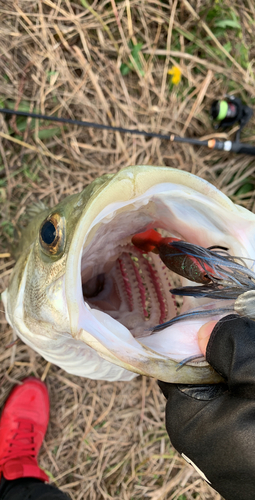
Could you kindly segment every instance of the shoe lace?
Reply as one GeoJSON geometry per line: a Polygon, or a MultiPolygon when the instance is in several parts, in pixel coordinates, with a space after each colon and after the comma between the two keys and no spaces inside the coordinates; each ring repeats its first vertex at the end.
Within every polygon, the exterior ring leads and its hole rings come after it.
{"type": "Polygon", "coordinates": [[[25,421],[17,420],[18,425],[12,438],[6,440],[6,445],[4,453],[0,460],[0,466],[8,460],[9,460],[26,456],[28,457],[35,458],[35,448],[34,439],[36,434],[34,431],[34,422],[27,419],[25,421]]]}

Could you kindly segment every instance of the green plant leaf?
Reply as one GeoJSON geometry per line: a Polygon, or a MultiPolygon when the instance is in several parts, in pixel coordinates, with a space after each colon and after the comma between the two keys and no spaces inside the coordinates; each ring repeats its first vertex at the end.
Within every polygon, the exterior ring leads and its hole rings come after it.
{"type": "MultiPolygon", "coordinates": [[[[143,45],[143,43],[139,43],[135,45],[134,45],[132,49],[131,54],[135,61],[139,72],[141,76],[144,76],[144,70],[143,72],[141,61],[140,63],[139,52],[140,52],[143,45]]],[[[133,65],[131,61],[130,62],[130,63],[133,68],[133,65]]]]}
{"type": "MultiPolygon", "coordinates": [[[[25,131],[27,126],[27,117],[18,116],[16,119],[16,125],[17,129],[21,132],[25,131]]],[[[35,119],[32,119],[29,125],[29,128],[30,130],[34,128],[35,126],[35,119]]]]}
{"type": "MultiPolygon", "coordinates": [[[[29,112],[30,110],[30,103],[29,103],[25,101],[21,101],[18,107],[18,111],[22,111],[29,112]]],[[[8,100],[7,103],[7,107],[10,109],[14,109],[15,105],[15,102],[11,100],[8,100]]]]}
{"type": "MultiPolygon", "coordinates": [[[[47,139],[52,137],[61,133],[61,128],[59,127],[50,127],[52,128],[43,129],[38,132],[38,138],[41,139],[47,139]]],[[[35,137],[35,134],[34,135],[35,137]]]]}
{"type": "Polygon", "coordinates": [[[230,53],[230,52],[232,49],[232,45],[229,40],[227,43],[223,45],[223,46],[228,53],[230,53]]]}
{"type": "Polygon", "coordinates": [[[134,45],[132,50],[131,53],[135,60],[138,59],[139,55],[139,53],[141,50],[143,46],[143,43],[139,43],[135,45],[134,45]]]}
{"type": "Polygon", "coordinates": [[[235,46],[236,52],[236,58],[237,60],[243,68],[247,69],[249,61],[249,52],[244,43],[240,43],[235,46]]]}
{"type": "Polygon", "coordinates": [[[249,182],[247,182],[241,186],[236,192],[235,195],[238,196],[246,194],[254,190],[254,185],[251,183],[249,182]]]}
{"type": "Polygon", "coordinates": [[[122,63],[120,69],[121,73],[123,76],[127,75],[131,70],[136,71],[137,68],[141,76],[144,76],[144,72],[142,68],[142,65],[140,61],[139,54],[144,44],[140,42],[135,45],[133,45],[132,41],[130,41],[128,46],[132,49],[131,51],[131,55],[134,60],[135,60],[136,66],[135,68],[134,65],[131,59],[130,59],[128,63],[122,63]]]}
{"type": "Polygon", "coordinates": [[[215,27],[222,28],[227,29],[225,28],[230,28],[241,29],[241,27],[240,23],[236,20],[226,19],[227,20],[223,20],[217,21],[215,23],[215,27]]]}
{"type": "MultiPolygon", "coordinates": [[[[30,103],[26,101],[21,101],[18,107],[18,111],[30,112],[31,111],[30,107],[30,103]]],[[[14,109],[16,103],[13,101],[9,99],[8,99],[5,104],[7,109],[14,109]]],[[[41,112],[38,108],[34,108],[33,107],[32,112],[36,113],[40,113],[41,112]]]]}
{"type": "Polygon", "coordinates": [[[120,67],[120,71],[123,76],[126,76],[131,70],[131,69],[127,64],[123,63],[122,63],[120,67]]]}
{"type": "Polygon", "coordinates": [[[13,224],[9,221],[3,221],[1,224],[1,225],[3,232],[4,233],[8,235],[9,237],[13,237],[14,229],[14,228],[13,224]]]}

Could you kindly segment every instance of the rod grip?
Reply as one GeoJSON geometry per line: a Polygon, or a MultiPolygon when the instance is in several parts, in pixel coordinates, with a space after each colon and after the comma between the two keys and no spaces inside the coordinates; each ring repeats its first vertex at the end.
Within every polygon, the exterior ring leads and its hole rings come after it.
{"type": "Polygon", "coordinates": [[[247,144],[247,145],[242,143],[234,142],[233,141],[231,151],[240,154],[244,154],[248,155],[255,156],[255,146],[254,146],[247,144]]]}

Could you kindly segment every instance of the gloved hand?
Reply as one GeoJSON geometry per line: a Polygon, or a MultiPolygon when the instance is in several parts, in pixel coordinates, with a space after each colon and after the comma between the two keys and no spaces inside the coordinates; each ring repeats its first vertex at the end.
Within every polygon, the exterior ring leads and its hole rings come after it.
{"type": "Polygon", "coordinates": [[[177,385],[159,382],[159,386],[167,399],[166,412],[166,428],[173,445],[186,460],[191,463],[204,479],[227,500],[255,500],[255,322],[251,320],[234,315],[229,315],[218,322],[212,332],[206,350],[206,359],[226,380],[226,384],[196,386],[188,385],[177,385]]]}

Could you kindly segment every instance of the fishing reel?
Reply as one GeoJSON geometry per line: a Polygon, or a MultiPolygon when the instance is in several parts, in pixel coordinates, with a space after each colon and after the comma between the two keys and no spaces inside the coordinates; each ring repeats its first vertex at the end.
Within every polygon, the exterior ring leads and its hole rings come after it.
{"type": "Polygon", "coordinates": [[[230,127],[234,125],[237,121],[239,123],[240,127],[237,132],[235,142],[239,142],[240,136],[241,131],[251,118],[253,114],[253,110],[242,102],[241,99],[237,98],[233,96],[226,95],[224,100],[215,100],[212,104],[210,112],[212,119],[217,122],[214,127],[215,129],[230,127]]]}

